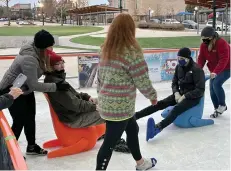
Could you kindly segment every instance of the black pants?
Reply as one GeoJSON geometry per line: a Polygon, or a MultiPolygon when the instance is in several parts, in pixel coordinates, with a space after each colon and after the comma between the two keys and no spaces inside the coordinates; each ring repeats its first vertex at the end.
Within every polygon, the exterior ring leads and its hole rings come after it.
{"type": "Polygon", "coordinates": [[[16,137],[17,141],[19,138],[23,128],[26,136],[27,142],[28,140],[28,145],[34,145],[35,143],[35,120],[36,108],[34,92],[27,95],[22,95],[17,98],[9,109],[9,111],[11,115],[13,120],[12,129],[13,132],[16,137]]]}
{"type": "Polygon", "coordinates": [[[160,101],[155,105],[152,105],[138,112],[137,111],[135,116],[137,120],[141,118],[149,115],[160,110],[162,110],[168,107],[169,106],[175,106],[169,115],[159,123],[162,129],[166,127],[172,123],[178,116],[187,110],[195,106],[200,102],[200,98],[189,100],[191,99],[185,99],[181,102],[177,104],[175,100],[175,96],[173,95],[171,95],[166,98],[160,101]]]}
{"type": "Polygon", "coordinates": [[[106,170],[107,167],[109,162],[112,155],[113,149],[115,146],[117,142],[121,137],[124,131],[126,132],[127,136],[127,144],[129,148],[131,151],[133,158],[137,161],[141,159],[142,157],[140,151],[138,134],[139,130],[139,128],[135,118],[133,116],[133,118],[123,121],[106,121],[106,131],[104,141],[98,153],[97,158],[97,163],[96,170],[106,170]]]}

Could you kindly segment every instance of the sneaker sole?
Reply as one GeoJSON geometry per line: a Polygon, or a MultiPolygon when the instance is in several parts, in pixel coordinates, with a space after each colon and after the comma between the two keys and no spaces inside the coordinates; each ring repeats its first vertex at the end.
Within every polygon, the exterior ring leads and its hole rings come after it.
{"type": "MultiPolygon", "coordinates": [[[[153,160],[155,161],[155,165],[153,165],[150,167],[144,170],[148,170],[155,167],[157,163],[157,161],[154,157],[153,160]]],[[[142,170],[136,169],[137,171],[141,171],[142,170]]],[[[142,171],[144,171],[143,169],[142,171]]]]}
{"type": "Polygon", "coordinates": [[[41,156],[46,156],[48,154],[40,154],[32,152],[26,152],[26,155],[41,156]]]}

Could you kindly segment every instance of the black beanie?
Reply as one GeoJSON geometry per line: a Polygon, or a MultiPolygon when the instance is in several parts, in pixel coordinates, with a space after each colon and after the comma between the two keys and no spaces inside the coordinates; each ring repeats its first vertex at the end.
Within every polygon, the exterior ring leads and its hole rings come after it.
{"type": "Polygon", "coordinates": [[[54,45],[55,43],[54,37],[48,32],[45,30],[40,30],[40,31],[36,33],[34,37],[34,41],[35,47],[39,48],[40,49],[46,49],[46,48],[54,45]]]}
{"type": "Polygon", "coordinates": [[[211,37],[215,36],[216,31],[215,30],[213,27],[209,26],[208,26],[204,28],[201,33],[201,37],[211,37]]]}
{"type": "Polygon", "coordinates": [[[187,58],[191,58],[191,50],[189,48],[183,47],[185,48],[181,48],[178,52],[178,56],[184,57],[187,58]]]}

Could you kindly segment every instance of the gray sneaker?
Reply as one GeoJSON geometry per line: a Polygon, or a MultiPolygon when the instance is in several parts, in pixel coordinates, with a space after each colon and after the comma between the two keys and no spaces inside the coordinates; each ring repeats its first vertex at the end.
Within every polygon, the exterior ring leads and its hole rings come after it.
{"type": "Polygon", "coordinates": [[[157,162],[158,161],[154,158],[144,158],[144,163],[138,166],[136,166],[136,170],[141,171],[149,170],[150,169],[154,167],[155,167],[155,166],[157,162]]]}

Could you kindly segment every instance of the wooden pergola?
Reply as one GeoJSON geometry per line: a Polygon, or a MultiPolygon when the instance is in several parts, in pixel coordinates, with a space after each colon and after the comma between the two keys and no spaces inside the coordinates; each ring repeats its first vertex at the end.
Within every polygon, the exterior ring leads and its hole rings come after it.
{"type": "Polygon", "coordinates": [[[195,5],[197,6],[201,6],[209,8],[215,8],[213,7],[220,8],[226,8],[226,6],[227,4],[229,8],[230,6],[230,0],[185,0],[185,4],[195,5]]]}
{"type": "Polygon", "coordinates": [[[120,8],[116,8],[103,5],[95,5],[93,6],[84,7],[78,8],[74,8],[67,11],[70,13],[85,14],[93,13],[106,12],[104,11],[108,12],[112,12],[119,13],[121,9],[120,8]]]}
{"type": "MultiPolygon", "coordinates": [[[[226,10],[226,16],[228,16],[228,8],[230,8],[230,0],[185,0],[185,4],[187,4],[192,5],[205,7],[213,9],[213,28],[216,28],[216,9],[221,8],[225,8],[226,10]]],[[[227,33],[227,27],[226,29],[226,35],[227,33]]],[[[222,31],[223,33],[223,29],[222,27],[222,31]]],[[[223,20],[222,23],[223,25],[223,20]]]]}
{"type": "Polygon", "coordinates": [[[86,16],[90,16],[91,19],[91,16],[96,15],[97,17],[97,19],[98,21],[100,16],[102,18],[103,15],[103,20],[105,20],[105,26],[107,23],[107,16],[108,14],[112,14],[114,19],[114,14],[119,13],[123,11],[127,11],[129,10],[125,9],[111,7],[104,5],[93,5],[95,6],[90,6],[78,8],[74,8],[67,11],[70,14],[74,14],[78,17],[82,17],[83,15],[84,19],[86,16]]]}

